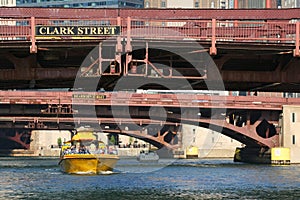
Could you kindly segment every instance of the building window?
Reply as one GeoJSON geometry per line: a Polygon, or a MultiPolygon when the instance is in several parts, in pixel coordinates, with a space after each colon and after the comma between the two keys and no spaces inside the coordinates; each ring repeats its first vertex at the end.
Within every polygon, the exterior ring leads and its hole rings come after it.
{"type": "Polygon", "coordinates": [[[294,134],[292,137],[292,144],[295,144],[296,143],[295,136],[294,134]]]}
{"type": "Polygon", "coordinates": [[[165,0],[161,1],[161,7],[164,8],[166,7],[166,2],[164,1],[165,0]]]}
{"type": "Polygon", "coordinates": [[[223,0],[222,2],[221,0],[220,7],[222,9],[226,9],[226,2],[223,0]]]}
{"type": "Polygon", "coordinates": [[[150,7],[150,3],[151,2],[147,1],[145,3],[145,8],[149,8],[150,7]]]}
{"type": "Polygon", "coordinates": [[[292,120],[293,124],[295,121],[295,117],[296,117],[294,112],[293,114],[292,112],[292,120]]]}
{"type": "Polygon", "coordinates": [[[195,1],[195,8],[199,8],[199,1],[197,1],[199,0],[195,1]]]}

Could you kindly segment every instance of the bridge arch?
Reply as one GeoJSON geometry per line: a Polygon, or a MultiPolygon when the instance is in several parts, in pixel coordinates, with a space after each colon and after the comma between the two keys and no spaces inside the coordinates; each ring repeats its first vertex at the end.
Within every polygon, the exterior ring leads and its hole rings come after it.
{"type": "MultiPolygon", "coordinates": [[[[207,128],[220,133],[238,141],[244,144],[249,147],[265,147],[270,148],[275,147],[279,145],[279,134],[272,135],[269,137],[263,137],[259,134],[257,130],[259,126],[263,123],[268,123],[266,119],[261,118],[252,124],[247,124],[243,126],[237,126],[226,121],[226,119],[215,119],[202,118],[198,119],[181,119],[181,123],[185,124],[195,125],[200,127],[207,128]]],[[[163,147],[163,146],[169,149],[174,149],[180,147],[180,143],[174,142],[177,135],[180,131],[178,130],[170,130],[158,131],[157,133],[147,134],[142,133],[140,130],[126,130],[116,129],[114,130],[105,130],[105,132],[131,136],[148,142],[159,148],[163,147]],[[168,135],[170,139],[166,139],[168,135]],[[170,138],[171,133],[171,140],[170,138]]],[[[169,118],[166,120],[170,123],[175,121],[178,122],[178,118],[169,118]]],[[[177,125],[179,128],[180,123],[174,123],[173,126],[177,125]]],[[[268,131],[267,129],[264,131],[268,131]]]]}
{"type": "Polygon", "coordinates": [[[1,142],[0,149],[1,147],[4,149],[29,149],[30,147],[30,134],[26,131],[10,130],[8,131],[4,131],[0,133],[1,142]]]}

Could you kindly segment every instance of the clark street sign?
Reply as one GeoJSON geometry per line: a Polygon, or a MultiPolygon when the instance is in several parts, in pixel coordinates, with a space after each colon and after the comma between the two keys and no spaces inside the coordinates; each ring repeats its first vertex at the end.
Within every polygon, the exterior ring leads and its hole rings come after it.
{"type": "Polygon", "coordinates": [[[120,33],[120,26],[36,26],[36,36],[100,36],[119,35],[120,33]]]}

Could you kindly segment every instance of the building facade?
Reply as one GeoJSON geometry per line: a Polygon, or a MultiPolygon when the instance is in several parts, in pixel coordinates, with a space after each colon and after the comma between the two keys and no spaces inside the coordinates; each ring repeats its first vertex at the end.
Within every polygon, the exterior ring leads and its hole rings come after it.
{"type": "Polygon", "coordinates": [[[225,9],[230,8],[231,5],[233,9],[234,1],[235,0],[187,0],[183,1],[177,0],[145,0],[144,4],[145,6],[145,8],[218,8],[225,9]]]}
{"type": "Polygon", "coordinates": [[[300,131],[299,133],[300,127],[300,106],[286,105],[284,105],[283,108],[282,119],[281,124],[280,143],[280,147],[290,148],[290,162],[293,163],[300,163],[300,156],[299,152],[300,146],[300,131]]]}
{"type": "MultiPolygon", "coordinates": [[[[234,2],[237,1],[238,5],[238,8],[266,8],[266,0],[188,0],[183,1],[179,0],[108,0],[110,1],[104,0],[0,0],[0,6],[8,6],[31,7],[52,7],[75,8],[185,8],[222,9],[234,9],[234,2]]],[[[271,0],[271,8],[293,8],[300,7],[300,0],[271,0]]]]}
{"type": "Polygon", "coordinates": [[[8,7],[12,7],[16,6],[16,0],[0,0],[0,6],[3,7],[1,6],[8,7]]]}
{"type": "Polygon", "coordinates": [[[16,5],[19,7],[51,7],[72,8],[144,8],[144,0],[109,0],[111,1],[103,0],[51,0],[53,1],[47,0],[13,0],[16,1],[16,5]]]}
{"type": "MultiPolygon", "coordinates": [[[[219,9],[233,9],[234,7],[235,1],[237,1],[238,5],[238,8],[251,8],[255,9],[260,8],[265,8],[267,7],[266,2],[266,0],[189,0],[182,1],[178,0],[145,0],[144,4],[146,9],[147,8],[188,8],[219,9]]],[[[271,8],[291,8],[300,7],[300,0],[270,0],[271,5],[271,8]]]]}
{"type": "Polygon", "coordinates": [[[280,7],[283,8],[293,8],[300,7],[300,0],[282,0],[280,7]]]}
{"type": "Polygon", "coordinates": [[[182,127],[182,151],[187,152],[186,149],[192,146],[198,148],[198,158],[233,158],[236,148],[237,147],[241,147],[242,145],[241,143],[233,139],[215,131],[201,127],[191,125],[183,124],[182,127]]]}

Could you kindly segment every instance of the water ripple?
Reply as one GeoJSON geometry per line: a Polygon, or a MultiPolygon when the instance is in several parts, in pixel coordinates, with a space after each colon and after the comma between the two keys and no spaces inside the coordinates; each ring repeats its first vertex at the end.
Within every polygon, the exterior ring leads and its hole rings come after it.
{"type": "Polygon", "coordinates": [[[292,198],[296,199],[300,198],[300,165],[294,165],[286,166],[254,165],[233,163],[231,160],[178,160],[168,165],[164,166],[168,161],[163,160],[156,164],[150,165],[142,165],[133,160],[121,160],[118,164],[117,170],[113,174],[107,175],[83,175],[70,175],[62,173],[58,168],[56,159],[40,159],[0,158],[0,171],[1,175],[0,184],[0,199],[62,199],[66,198],[77,199],[122,199],[126,200],[135,199],[152,199],[156,200],[165,199],[181,199],[186,200],[195,199],[288,199],[292,198]]]}

